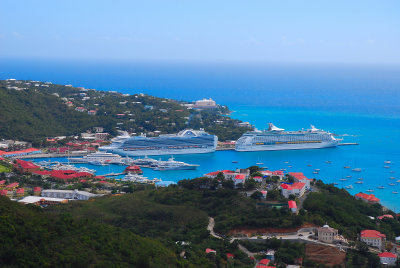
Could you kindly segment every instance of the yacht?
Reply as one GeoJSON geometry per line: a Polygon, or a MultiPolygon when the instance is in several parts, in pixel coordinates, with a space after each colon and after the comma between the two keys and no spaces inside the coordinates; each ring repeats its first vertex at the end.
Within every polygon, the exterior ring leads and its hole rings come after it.
{"type": "Polygon", "coordinates": [[[351,185],[349,185],[344,188],[348,189],[352,189],[355,188],[351,185]]]}
{"type": "Polygon", "coordinates": [[[385,187],[383,186],[379,186],[376,188],[381,189],[385,189],[385,187]]]}
{"type": "Polygon", "coordinates": [[[352,171],[356,172],[360,172],[363,170],[360,168],[355,168],[353,169],[352,170],[352,171]]]}
{"type": "Polygon", "coordinates": [[[167,160],[169,161],[160,161],[156,162],[154,167],[152,168],[155,170],[161,171],[170,170],[191,170],[195,169],[200,165],[193,164],[189,164],[179,161],[175,161],[173,157],[172,157],[167,160]]]}
{"type": "Polygon", "coordinates": [[[123,160],[121,156],[117,154],[108,153],[104,152],[97,152],[85,156],[81,158],[68,158],[69,162],[74,163],[89,163],[97,165],[99,165],[99,163],[112,164],[123,164],[123,160]]]}
{"type": "Polygon", "coordinates": [[[359,184],[363,184],[363,181],[357,181],[354,183],[359,184]]]}
{"type": "Polygon", "coordinates": [[[366,190],[366,192],[374,192],[374,190],[373,189],[370,189],[366,190]]]}
{"type": "Polygon", "coordinates": [[[146,177],[133,173],[128,173],[128,174],[124,176],[121,180],[122,181],[136,182],[141,183],[145,183],[150,181],[146,177]]]}
{"type": "Polygon", "coordinates": [[[383,162],[386,164],[391,164],[391,161],[387,160],[383,162]]]}

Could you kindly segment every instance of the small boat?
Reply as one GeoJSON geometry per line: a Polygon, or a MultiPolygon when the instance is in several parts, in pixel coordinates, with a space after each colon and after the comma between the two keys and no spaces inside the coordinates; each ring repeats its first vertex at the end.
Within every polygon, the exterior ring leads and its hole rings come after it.
{"type": "Polygon", "coordinates": [[[358,178],[358,180],[363,180],[363,178],[358,178]]]}
{"type": "Polygon", "coordinates": [[[353,169],[352,170],[352,171],[356,172],[360,172],[363,170],[360,168],[355,168],[353,169]]]}
{"type": "Polygon", "coordinates": [[[344,178],[342,178],[338,180],[342,181],[346,181],[348,180],[344,178]]]}
{"type": "Polygon", "coordinates": [[[311,167],[313,165],[309,164],[308,163],[307,167],[311,167]]]}
{"type": "Polygon", "coordinates": [[[289,165],[288,168],[292,168],[292,165],[289,165]]]}
{"type": "Polygon", "coordinates": [[[399,183],[400,181],[400,180],[395,181],[399,183]]]}
{"type": "Polygon", "coordinates": [[[348,189],[352,189],[355,188],[351,185],[349,185],[344,188],[348,189]]]}
{"type": "Polygon", "coordinates": [[[397,191],[393,191],[392,194],[398,194],[398,192],[397,191]]]}
{"type": "Polygon", "coordinates": [[[238,163],[238,161],[232,161],[232,163],[238,163]]]}
{"type": "Polygon", "coordinates": [[[363,184],[363,181],[356,181],[358,182],[354,182],[357,184],[363,184]]]}
{"type": "Polygon", "coordinates": [[[343,168],[348,169],[352,168],[349,166],[344,166],[343,168]]]}
{"type": "Polygon", "coordinates": [[[391,167],[389,166],[384,166],[384,168],[388,168],[387,169],[391,167]]]}
{"type": "Polygon", "coordinates": [[[394,177],[389,177],[389,179],[393,180],[397,178],[394,177]]]}
{"type": "Polygon", "coordinates": [[[287,164],[290,162],[286,161],[283,163],[287,164]]]}
{"type": "Polygon", "coordinates": [[[285,168],[283,168],[279,170],[283,171],[287,171],[286,170],[285,168]]]}
{"type": "Polygon", "coordinates": [[[351,175],[347,175],[346,178],[351,178],[352,176],[351,175]]]}
{"type": "Polygon", "coordinates": [[[316,171],[320,171],[320,169],[313,169],[316,171]]]}
{"type": "Polygon", "coordinates": [[[383,186],[379,186],[376,188],[381,189],[385,189],[385,187],[383,186]]]}
{"type": "Polygon", "coordinates": [[[375,191],[371,189],[367,189],[369,190],[366,190],[366,192],[373,192],[375,191]]]}
{"type": "Polygon", "coordinates": [[[397,185],[394,183],[389,183],[388,185],[393,186],[397,185]]]}
{"type": "Polygon", "coordinates": [[[261,167],[261,169],[268,170],[268,167],[261,167]]]}
{"type": "Polygon", "coordinates": [[[325,161],[326,164],[331,164],[333,162],[329,161],[325,161]]]}
{"type": "Polygon", "coordinates": [[[319,174],[319,172],[318,171],[314,171],[311,173],[315,174],[319,174]]]}
{"type": "Polygon", "coordinates": [[[259,162],[257,163],[255,164],[257,165],[263,165],[265,163],[259,162]]]}
{"type": "Polygon", "coordinates": [[[391,164],[391,161],[387,160],[383,162],[386,164],[391,164]]]}

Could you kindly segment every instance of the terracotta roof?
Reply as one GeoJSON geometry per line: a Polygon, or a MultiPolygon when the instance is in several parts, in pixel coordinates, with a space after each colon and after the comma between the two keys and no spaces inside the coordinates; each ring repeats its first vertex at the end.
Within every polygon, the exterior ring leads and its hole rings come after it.
{"type": "Polygon", "coordinates": [[[362,231],[361,232],[361,237],[370,238],[379,238],[381,239],[386,237],[386,235],[379,232],[380,231],[372,230],[364,230],[362,231]]]}
{"type": "Polygon", "coordinates": [[[397,255],[394,254],[389,252],[383,252],[377,255],[380,257],[390,258],[394,258],[397,259],[397,255]]]}
{"type": "Polygon", "coordinates": [[[376,198],[375,195],[371,194],[366,194],[361,192],[357,194],[356,193],[355,197],[361,198],[367,201],[372,202],[380,202],[380,199],[376,198]]]}
{"type": "Polygon", "coordinates": [[[389,218],[393,219],[394,217],[393,216],[389,214],[387,214],[377,217],[378,219],[382,220],[384,218],[389,218]]]}
{"type": "Polygon", "coordinates": [[[230,258],[234,258],[234,254],[230,253],[226,253],[227,258],[229,259],[230,258]]]}
{"type": "Polygon", "coordinates": [[[205,251],[208,255],[208,253],[216,253],[216,251],[212,249],[208,248],[207,247],[205,251]]]}
{"type": "Polygon", "coordinates": [[[9,193],[8,192],[7,190],[0,190],[0,195],[5,196],[9,193]]]}
{"type": "Polygon", "coordinates": [[[17,195],[19,193],[24,193],[24,188],[18,188],[16,191],[17,195]]]}
{"type": "Polygon", "coordinates": [[[33,190],[35,192],[40,192],[41,191],[41,187],[34,187],[33,190]]]}
{"type": "Polygon", "coordinates": [[[245,178],[245,175],[243,174],[237,174],[235,177],[235,179],[242,180],[246,179],[245,178]]]}
{"type": "Polygon", "coordinates": [[[31,162],[18,159],[16,160],[16,164],[20,166],[21,168],[28,169],[35,169],[40,168],[40,167],[31,162]]]}
{"type": "Polygon", "coordinates": [[[293,183],[292,186],[293,189],[301,189],[305,187],[305,183],[299,182],[295,182],[297,183],[293,183]]]}
{"type": "Polygon", "coordinates": [[[19,185],[19,183],[15,182],[13,183],[12,183],[6,186],[6,188],[12,188],[20,186],[19,185]]]}
{"type": "Polygon", "coordinates": [[[292,201],[288,201],[288,205],[290,209],[295,208],[297,209],[297,205],[296,202],[291,200],[292,201]]]}
{"type": "Polygon", "coordinates": [[[1,185],[5,184],[6,180],[1,180],[0,182],[0,186],[1,185]]]}

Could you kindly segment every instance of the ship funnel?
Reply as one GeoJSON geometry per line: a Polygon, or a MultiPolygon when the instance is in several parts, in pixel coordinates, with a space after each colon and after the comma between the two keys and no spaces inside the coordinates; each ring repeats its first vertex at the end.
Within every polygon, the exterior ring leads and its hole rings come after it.
{"type": "Polygon", "coordinates": [[[268,131],[284,131],[284,129],[276,127],[276,126],[271,123],[268,123],[269,127],[268,131]]]}
{"type": "Polygon", "coordinates": [[[311,127],[310,131],[315,132],[313,131],[317,131],[320,129],[315,128],[315,126],[314,125],[310,125],[311,127]]]}

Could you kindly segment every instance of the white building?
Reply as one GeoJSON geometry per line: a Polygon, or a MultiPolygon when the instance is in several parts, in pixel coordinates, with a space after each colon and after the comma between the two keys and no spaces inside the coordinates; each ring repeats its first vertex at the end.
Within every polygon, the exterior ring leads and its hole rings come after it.
{"type": "Polygon", "coordinates": [[[333,228],[329,227],[329,225],[325,225],[322,227],[318,228],[318,240],[323,242],[332,244],[334,240],[338,237],[338,230],[333,228]]]}
{"type": "Polygon", "coordinates": [[[381,249],[384,248],[386,239],[386,235],[379,232],[380,231],[372,230],[363,230],[362,232],[361,230],[360,240],[368,245],[381,249]]]}
{"type": "Polygon", "coordinates": [[[380,259],[380,263],[384,265],[393,266],[397,265],[396,264],[397,259],[397,255],[394,254],[389,252],[385,252],[378,254],[378,255],[380,259]]]}
{"type": "Polygon", "coordinates": [[[289,198],[290,195],[293,195],[297,197],[301,197],[305,192],[306,187],[304,186],[307,184],[299,182],[296,182],[291,185],[287,184],[282,184],[281,186],[282,194],[285,198],[289,198]]]}
{"type": "Polygon", "coordinates": [[[204,99],[196,101],[193,107],[193,108],[202,109],[212,109],[217,108],[216,102],[210,98],[211,99],[204,99]]]}
{"type": "Polygon", "coordinates": [[[76,190],[43,190],[42,192],[42,196],[44,197],[48,197],[66,199],[84,200],[88,200],[88,199],[93,197],[97,197],[98,195],[83,191],[79,191],[75,189],[76,190]]]}

